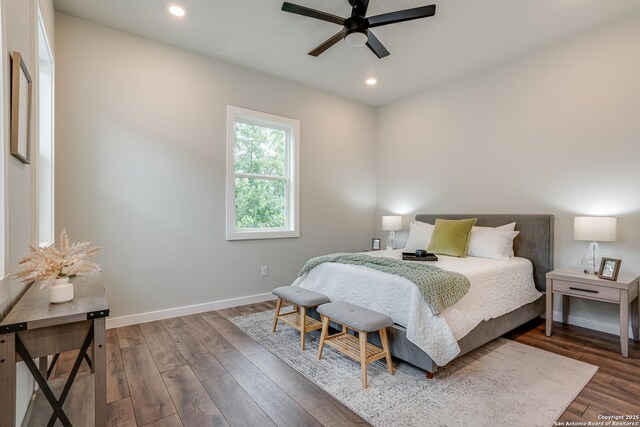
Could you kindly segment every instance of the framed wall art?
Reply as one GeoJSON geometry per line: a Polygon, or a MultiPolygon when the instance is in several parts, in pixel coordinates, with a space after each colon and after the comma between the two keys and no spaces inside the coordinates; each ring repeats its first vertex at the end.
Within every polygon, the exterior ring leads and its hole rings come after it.
{"type": "Polygon", "coordinates": [[[32,80],[21,54],[18,52],[12,52],[11,58],[12,62],[11,69],[11,117],[10,140],[10,153],[15,157],[25,164],[29,164],[30,144],[30,130],[32,87],[32,80]]]}

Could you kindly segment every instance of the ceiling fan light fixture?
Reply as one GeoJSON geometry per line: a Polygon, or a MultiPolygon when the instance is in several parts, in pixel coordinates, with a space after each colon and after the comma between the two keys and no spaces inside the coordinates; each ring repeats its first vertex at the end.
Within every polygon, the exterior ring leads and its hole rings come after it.
{"type": "Polygon", "coordinates": [[[348,33],[345,37],[345,41],[348,46],[353,47],[360,47],[366,44],[368,40],[368,36],[366,30],[356,29],[348,33]]]}

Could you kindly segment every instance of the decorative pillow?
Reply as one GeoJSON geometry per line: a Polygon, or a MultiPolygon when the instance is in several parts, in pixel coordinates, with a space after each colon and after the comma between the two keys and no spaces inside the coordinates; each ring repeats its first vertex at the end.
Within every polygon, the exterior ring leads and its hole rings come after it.
{"type": "Polygon", "coordinates": [[[468,256],[487,258],[493,259],[506,260],[513,256],[513,240],[520,233],[517,231],[512,231],[496,228],[485,228],[473,227],[469,241],[468,256]]]}
{"type": "Polygon", "coordinates": [[[421,249],[426,250],[431,240],[432,234],[434,229],[434,225],[418,221],[416,221],[412,223],[411,222],[410,227],[409,236],[405,246],[406,249],[414,250],[421,249]]]}
{"type": "Polygon", "coordinates": [[[469,240],[472,228],[478,219],[473,217],[472,219],[456,220],[452,220],[436,219],[436,223],[433,231],[432,238],[427,250],[435,254],[448,255],[458,257],[466,257],[468,248],[469,240]]]}

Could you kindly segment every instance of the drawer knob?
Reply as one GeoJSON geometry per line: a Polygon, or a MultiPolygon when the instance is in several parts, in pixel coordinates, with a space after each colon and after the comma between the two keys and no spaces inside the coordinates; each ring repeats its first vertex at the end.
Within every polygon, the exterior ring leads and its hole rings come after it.
{"type": "Polygon", "coordinates": [[[596,294],[600,292],[596,290],[595,290],[572,287],[569,287],[569,289],[579,291],[585,292],[592,293],[596,294]]]}

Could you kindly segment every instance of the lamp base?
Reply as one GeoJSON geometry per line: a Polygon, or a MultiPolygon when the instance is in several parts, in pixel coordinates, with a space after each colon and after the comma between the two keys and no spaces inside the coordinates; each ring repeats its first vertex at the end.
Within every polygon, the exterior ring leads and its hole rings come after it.
{"type": "Polygon", "coordinates": [[[386,250],[392,250],[394,249],[395,241],[395,235],[394,231],[390,231],[390,233],[386,243],[386,250]]]}
{"type": "Polygon", "coordinates": [[[594,241],[590,242],[587,253],[583,256],[581,262],[581,266],[585,274],[596,275],[598,272],[601,257],[598,243],[594,241]]]}

